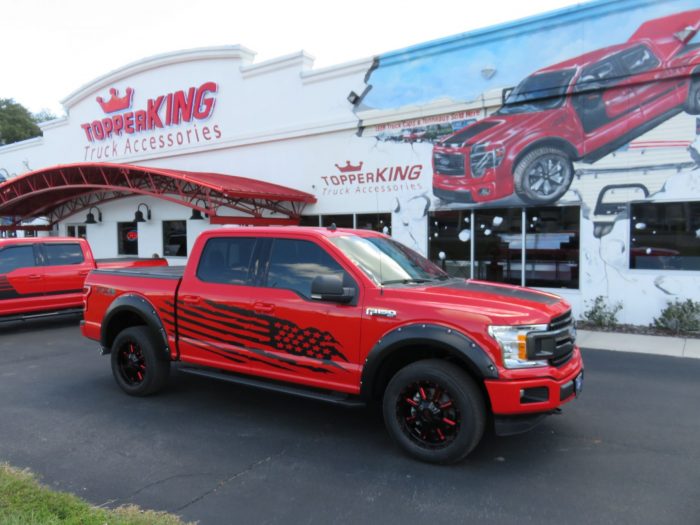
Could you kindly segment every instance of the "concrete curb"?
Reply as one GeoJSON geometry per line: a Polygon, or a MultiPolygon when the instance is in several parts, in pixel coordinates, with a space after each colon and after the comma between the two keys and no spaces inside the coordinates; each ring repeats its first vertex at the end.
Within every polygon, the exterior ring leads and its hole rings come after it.
{"type": "Polygon", "coordinates": [[[582,348],[629,352],[700,359],[700,339],[635,334],[578,330],[576,342],[582,348]]]}

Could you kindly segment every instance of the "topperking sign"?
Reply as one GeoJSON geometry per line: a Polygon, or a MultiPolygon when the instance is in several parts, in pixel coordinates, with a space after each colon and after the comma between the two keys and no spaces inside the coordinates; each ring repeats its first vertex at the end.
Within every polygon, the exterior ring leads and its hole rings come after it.
{"type": "Polygon", "coordinates": [[[223,136],[220,124],[209,121],[214,111],[218,87],[216,83],[209,81],[197,86],[193,86],[145,100],[143,104],[134,104],[135,90],[128,86],[122,96],[114,86],[109,89],[110,97],[106,100],[101,96],[96,97],[97,105],[104,115],[81,125],[87,143],[84,147],[84,161],[108,160],[112,158],[145,154],[187,146],[197,146],[218,140],[223,136]]]}

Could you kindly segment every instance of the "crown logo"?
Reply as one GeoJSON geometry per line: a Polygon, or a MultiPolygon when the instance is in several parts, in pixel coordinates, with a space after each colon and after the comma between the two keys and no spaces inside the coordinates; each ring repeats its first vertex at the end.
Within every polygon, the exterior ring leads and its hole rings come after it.
{"type": "Polygon", "coordinates": [[[350,172],[359,171],[362,169],[363,164],[362,160],[358,165],[352,165],[348,159],[345,166],[340,166],[337,164],[335,164],[336,168],[342,173],[346,173],[350,172]]]}
{"type": "Polygon", "coordinates": [[[132,98],[134,90],[130,87],[126,89],[126,93],[122,98],[118,97],[118,90],[114,88],[110,88],[109,92],[112,98],[105,102],[101,97],[97,97],[96,100],[98,102],[105,113],[112,113],[130,108],[132,102],[132,98]]]}

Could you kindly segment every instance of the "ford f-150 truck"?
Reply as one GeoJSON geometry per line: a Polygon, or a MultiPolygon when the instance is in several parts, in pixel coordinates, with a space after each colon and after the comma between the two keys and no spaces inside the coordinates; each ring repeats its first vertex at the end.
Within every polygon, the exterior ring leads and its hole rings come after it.
{"type": "Polygon", "coordinates": [[[40,238],[12,238],[0,239],[0,323],[42,317],[81,313],[83,308],[83,283],[90,270],[96,268],[107,268],[157,266],[168,265],[165,259],[147,259],[121,258],[96,261],[86,240],[78,238],[42,237],[40,238]]]}
{"type": "Polygon", "coordinates": [[[684,110],[691,115],[700,115],[700,46],[692,39],[700,29],[700,10],[693,10],[647,21],[625,43],[602,48],[537,71],[522,81],[508,96],[503,106],[495,113],[462,129],[439,142],[433,149],[433,193],[445,201],[481,203],[510,196],[514,190],[524,203],[540,205],[556,202],[567,192],[574,177],[573,161],[593,163],[684,110]]]}
{"type": "Polygon", "coordinates": [[[501,435],[523,431],[577,396],[582,387],[583,367],[569,304],[555,295],[518,287],[452,278],[425,258],[387,236],[373,231],[295,227],[255,227],[209,230],[198,236],[186,267],[92,271],[87,279],[82,335],[99,342],[103,354],[110,354],[113,377],[125,393],[143,397],[164,387],[173,361],[181,371],[348,405],[380,402],[389,434],[405,452],[423,461],[449,464],[463,459],[478,443],[488,423],[501,435]]]}

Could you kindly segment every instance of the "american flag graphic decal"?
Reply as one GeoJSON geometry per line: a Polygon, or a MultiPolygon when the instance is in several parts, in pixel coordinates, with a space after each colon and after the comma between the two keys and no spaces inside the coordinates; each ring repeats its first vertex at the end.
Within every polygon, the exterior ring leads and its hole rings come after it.
{"type": "Polygon", "coordinates": [[[342,346],[331,333],[314,327],[302,327],[287,320],[216,302],[205,300],[202,305],[189,305],[178,301],[176,316],[174,312],[175,306],[172,302],[166,301],[167,308],[161,310],[162,318],[172,331],[177,326],[178,335],[199,348],[236,362],[255,361],[277,368],[302,368],[321,373],[328,373],[333,369],[345,370],[339,361],[349,362],[342,350],[342,346]],[[314,359],[317,363],[302,362],[298,358],[314,359]],[[231,346],[241,348],[248,352],[233,350],[231,346]]]}

